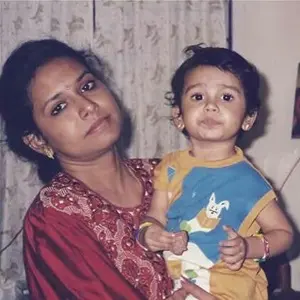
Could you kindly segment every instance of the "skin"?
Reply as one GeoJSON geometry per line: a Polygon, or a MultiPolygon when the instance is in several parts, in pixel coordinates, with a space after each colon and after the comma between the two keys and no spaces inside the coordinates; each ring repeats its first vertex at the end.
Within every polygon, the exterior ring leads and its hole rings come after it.
{"type": "Polygon", "coordinates": [[[119,137],[122,120],[119,108],[113,96],[105,86],[82,65],[73,60],[65,58],[55,59],[38,69],[29,87],[29,92],[33,107],[33,117],[43,136],[31,135],[24,137],[24,142],[36,151],[46,155],[45,148],[53,152],[65,171],[84,182],[88,187],[117,205],[130,207],[139,204],[141,200],[142,190],[140,183],[126,167],[121,163],[115,150],[115,144],[119,137]],[[124,197],[120,197],[126,192],[129,196],[123,204],[124,197]]]}
{"type": "MultiPolygon", "coordinates": [[[[31,134],[23,137],[24,143],[36,151],[47,156],[49,152],[56,156],[65,172],[79,179],[87,186],[117,206],[130,207],[140,204],[143,194],[141,183],[121,161],[115,149],[115,144],[119,137],[122,124],[121,112],[113,96],[107,88],[82,65],[75,61],[67,58],[59,58],[51,61],[38,69],[30,84],[28,91],[33,107],[33,115],[36,123],[41,132],[38,136],[31,134]],[[124,199],[123,194],[129,195],[124,199]]],[[[171,296],[168,300],[178,300],[185,299],[187,292],[182,289],[171,296]]],[[[196,292],[199,288],[195,286],[196,292]]],[[[193,290],[193,286],[188,288],[193,290]]]]}
{"type": "MultiPolygon", "coordinates": [[[[241,129],[245,131],[251,130],[256,118],[256,114],[246,115],[246,102],[243,88],[239,80],[231,73],[222,71],[214,67],[200,66],[188,72],[185,78],[182,96],[181,110],[178,106],[173,109],[174,122],[179,130],[186,129],[189,135],[190,147],[190,153],[200,160],[209,161],[214,161],[228,158],[235,154],[235,145],[238,134],[241,129]]],[[[261,211],[256,220],[261,227],[265,237],[268,241],[270,246],[270,257],[286,251],[291,245],[293,237],[293,231],[286,217],[274,199],[261,211]]],[[[220,257],[231,270],[239,270],[242,266],[245,259],[261,258],[264,253],[264,245],[258,237],[242,237],[228,226],[223,228],[229,238],[219,244],[220,257]]],[[[172,250],[180,236],[168,232],[156,225],[151,225],[145,233],[145,242],[152,251],[166,250],[172,250]]],[[[167,192],[157,190],[154,194],[154,198],[148,215],[155,218],[165,225],[168,206],[167,192]]]]}

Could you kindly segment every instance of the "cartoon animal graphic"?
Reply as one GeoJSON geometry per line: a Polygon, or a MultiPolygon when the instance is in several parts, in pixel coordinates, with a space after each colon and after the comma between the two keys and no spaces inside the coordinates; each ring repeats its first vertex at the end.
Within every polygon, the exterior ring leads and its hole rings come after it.
{"type": "Polygon", "coordinates": [[[180,225],[181,230],[186,230],[189,234],[195,232],[199,231],[208,232],[212,230],[217,226],[220,221],[220,216],[223,209],[229,210],[230,204],[228,200],[224,200],[218,203],[216,201],[216,197],[215,193],[212,193],[209,199],[207,206],[200,211],[195,218],[188,221],[182,221],[180,225]]]}

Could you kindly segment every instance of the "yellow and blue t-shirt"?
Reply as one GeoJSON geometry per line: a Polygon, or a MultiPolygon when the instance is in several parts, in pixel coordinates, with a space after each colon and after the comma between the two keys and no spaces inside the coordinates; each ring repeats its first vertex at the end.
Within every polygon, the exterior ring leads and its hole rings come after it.
{"type": "MultiPolygon", "coordinates": [[[[219,242],[227,239],[227,234],[223,229],[223,225],[229,225],[243,237],[251,236],[260,229],[256,219],[261,210],[271,201],[276,198],[273,189],[260,173],[245,157],[241,149],[236,148],[236,154],[227,159],[216,161],[202,161],[190,155],[189,150],[177,151],[166,155],[155,170],[154,189],[167,191],[169,200],[169,209],[167,213],[167,230],[176,232],[182,230],[188,231],[189,236],[188,249],[180,257],[169,252],[164,253],[170,273],[175,281],[175,285],[179,285],[179,277],[183,275],[220,299],[256,300],[267,299],[267,284],[265,276],[257,263],[250,259],[246,260],[242,268],[238,271],[230,271],[219,258],[219,242]]],[[[190,295],[188,299],[193,299],[190,295]]]]}

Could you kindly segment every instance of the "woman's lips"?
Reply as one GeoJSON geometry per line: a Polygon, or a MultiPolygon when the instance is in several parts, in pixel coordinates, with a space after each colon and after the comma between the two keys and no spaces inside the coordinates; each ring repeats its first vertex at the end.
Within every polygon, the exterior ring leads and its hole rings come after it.
{"type": "Polygon", "coordinates": [[[105,126],[108,120],[109,116],[105,116],[107,117],[101,117],[96,120],[90,127],[88,131],[86,132],[86,136],[89,135],[94,134],[94,133],[99,131],[100,130],[105,126]]]}

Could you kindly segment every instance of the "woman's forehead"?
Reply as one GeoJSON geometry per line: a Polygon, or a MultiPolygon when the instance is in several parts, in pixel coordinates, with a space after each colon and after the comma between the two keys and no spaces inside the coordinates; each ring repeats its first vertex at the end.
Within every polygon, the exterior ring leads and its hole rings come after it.
{"type": "Polygon", "coordinates": [[[87,73],[86,67],[76,61],[72,59],[66,58],[58,58],[52,60],[39,68],[36,73],[30,84],[29,89],[33,97],[43,95],[43,98],[48,97],[52,96],[47,94],[57,93],[60,89],[69,89],[87,73]]]}

